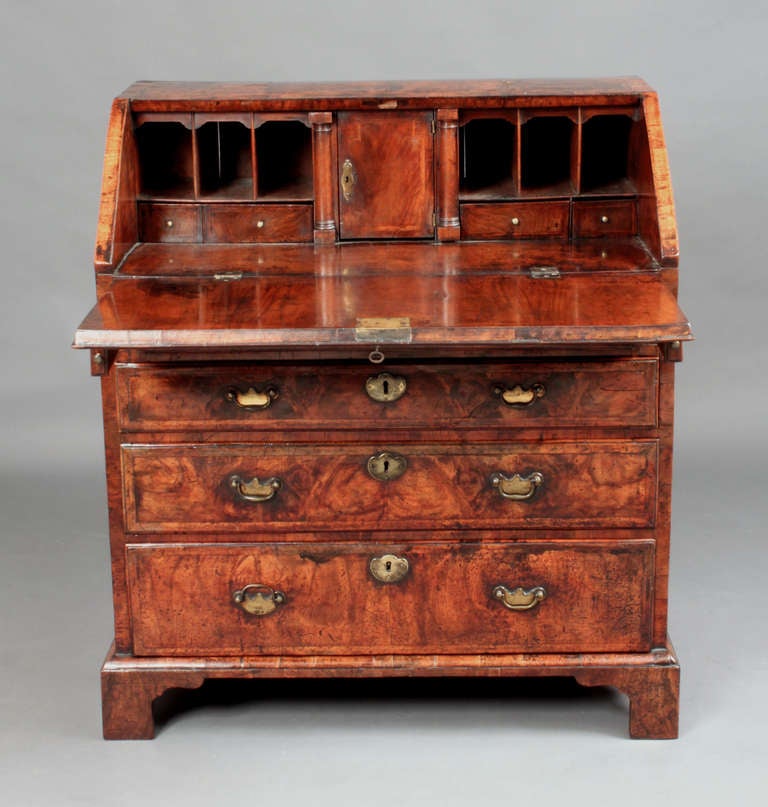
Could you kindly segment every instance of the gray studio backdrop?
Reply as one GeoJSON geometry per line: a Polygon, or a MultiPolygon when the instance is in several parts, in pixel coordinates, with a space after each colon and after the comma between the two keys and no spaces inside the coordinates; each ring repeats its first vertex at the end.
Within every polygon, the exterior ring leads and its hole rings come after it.
{"type": "Polygon", "coordinates": [[[2,7],[0,153],[2,251],[0,420],[0,790],[7,805],[219,804],[238,799],[326,804],[453,804],[514,799],[545,804],[613,799],[635,805],[662,797],[706,804],[760,801],[766,667],[765,533],[766,377],[766,190],[768,186],[768,20],[765,3],[655,0],[424,3],[390,0],[386,3],[194,2],[4,0],[2,7]],[[682,739],[673,743],[629,743],[622,699],[609,693],[550,688],[454,688],[364,687],[359,691],[313,689],[311,683],[243,694],[233,707],[216,695],[171,722],[153,744],[103,743],[99,738],[98,668],[111,636],[98,384],[88,376],[88,358],[69,349],[72,332],[94,299],[92,256],[105,130],[111,98],[135,79],[265,80],[641,75],[660,92],[678,212],[681,242],[681,300],[697,334],[678,373],[678,417],[670,628],[683,662],[682,739]]]}

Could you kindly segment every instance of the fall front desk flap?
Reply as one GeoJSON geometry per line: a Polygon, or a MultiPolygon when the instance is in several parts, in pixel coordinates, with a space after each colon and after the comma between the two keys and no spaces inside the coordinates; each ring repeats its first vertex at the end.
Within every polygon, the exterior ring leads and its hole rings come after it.
{"type": "Polygon", "coordinates": [[[474,244],[355,244],[336,247],[292,246],[140,245],[113,274],[99,276],[99,301],[76,332],[75,347],[173,348],[208,345],[261,347],[400,343],[416,345],[473,345],[662,342],[692,339],[690,327],[661,271],[638,241],[593,244],[500,244],[478,250],[474,244]]]}

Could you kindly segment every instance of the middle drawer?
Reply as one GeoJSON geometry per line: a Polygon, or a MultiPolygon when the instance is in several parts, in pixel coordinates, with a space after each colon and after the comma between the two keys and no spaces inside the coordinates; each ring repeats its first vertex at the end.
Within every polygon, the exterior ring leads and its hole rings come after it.
{"type": "Polygon", "coordinates": [[[369,431],[401,426],[439,429],[453,426],[502,427],[648,427],[656,425],[657,363],[656,358],[498,363],[453,363],[394,364],[384,372],[369,365],[194,365],[187,367],[120,364],[117,373],[119,425],[125,433],[147,430],[251,430],[280,428],[307,429],[351,428],[369,431]]]}
{"type": "Polygon", "coordinates": [[[658,448],[657,440],[597,440],[588,442],[568,442],[468,445],[345,446],[331,445],[124,445],[122,451],[125,497],[125,521],[128,532],[246,532],[256,530],[382,530],[462,528],[653,527],[656,507],[658,448]]]}

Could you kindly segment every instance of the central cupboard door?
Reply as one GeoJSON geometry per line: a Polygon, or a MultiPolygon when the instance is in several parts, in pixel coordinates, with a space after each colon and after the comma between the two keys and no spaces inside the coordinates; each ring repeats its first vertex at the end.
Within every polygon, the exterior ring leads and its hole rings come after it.
{"type": "Polygon", "coordinates": [[[338,113],[340,234],[342,239],[392,238],[428,238],[434,235],[433,113],[428,111],[399,112],[342,112],[338,113]]]}

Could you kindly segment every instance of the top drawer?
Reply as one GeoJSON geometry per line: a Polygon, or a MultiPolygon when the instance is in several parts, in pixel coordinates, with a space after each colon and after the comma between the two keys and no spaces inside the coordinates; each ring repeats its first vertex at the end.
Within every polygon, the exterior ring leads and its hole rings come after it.
{"type": "Polygon", "coordinates": [[[294,429],[362,429],[368,431],[397,427],[442,429],[454,427],[646,427],[656,425],[657,361],[651,357],[594,361],[392,365],[385,371],[366,365],[210,365],[176,366],[118,365],[117,374],[119,423],[123,432],[155,431],[294,429]]]}

